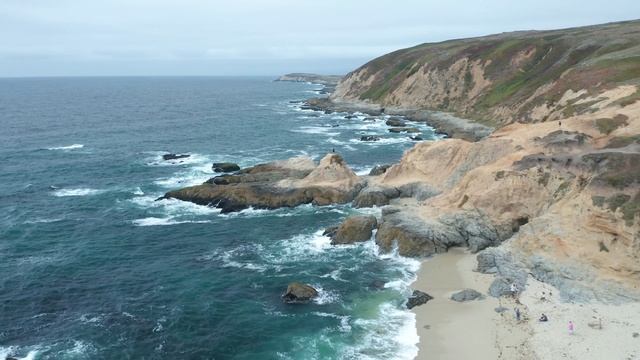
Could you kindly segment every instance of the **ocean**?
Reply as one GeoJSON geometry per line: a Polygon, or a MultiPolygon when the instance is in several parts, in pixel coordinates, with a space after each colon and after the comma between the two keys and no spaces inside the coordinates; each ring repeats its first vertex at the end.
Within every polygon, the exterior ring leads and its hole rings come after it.
{"type": "MultiPolygon", "coordinates": [[[[104,78],[42,78],[0,79],[0,358],[54,359],[411,359],[417,354],[415,319],[403,306],[420,262],[392,254],[381,254],[373,241],[347,246],[331,246],[322,230],[357,212],[380,215],[380,209],[355,209],[347,205],[317,207],[309,205],[277,210],[249,209],[238,213],[222,214],[216,209],[174,200],[154,201],[168,190],[201,183],[214,176],[212,162],[233,161],[244,167],[304,154],[317,160],[334,148],[358,174],[366,174],[374,165],[394,162],[415,143],[405,134],[389,134],[383,118],[373,121],[304,110],[295,101],[315,96],[319,85],[273,81],[265,77],[110,77],[104,78]],[[308,304],[286,305],[279,298],[291,281],[307,282],[320,290],[320,297],[308,304]],[[185,159],[164,162],[162,155],[169,152],[192,155],[185,159]],[[380,142],[360,142],[360,136],[368,134],[385,135],[380,142]],[[384,282],[384,289],[371,285],[384,282]]],[[[424,139],[438,138],[431,127],[418,123],[424,139]]]]}

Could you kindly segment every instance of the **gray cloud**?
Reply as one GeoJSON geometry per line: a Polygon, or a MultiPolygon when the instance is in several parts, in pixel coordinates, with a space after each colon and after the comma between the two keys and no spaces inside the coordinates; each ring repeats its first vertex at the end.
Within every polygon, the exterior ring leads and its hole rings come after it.
{"type": "Polygon", "coordinates": [[[271,75],[291,71],[304,71],[344,73],[370,59],[396,49],[427,42],[516,30],[559,28],[630,19],[640,14],[640,2],[636,0],[584,1],[571,0],[505,1],[497,0],[477,1],[465,0],[455,2],[406,0],[349,0],[306,0],[236,1],[204,0],[112,0],[94,1],[72,0],[2,0],[0,14],[0,76],[93,75],[271,75]]]}

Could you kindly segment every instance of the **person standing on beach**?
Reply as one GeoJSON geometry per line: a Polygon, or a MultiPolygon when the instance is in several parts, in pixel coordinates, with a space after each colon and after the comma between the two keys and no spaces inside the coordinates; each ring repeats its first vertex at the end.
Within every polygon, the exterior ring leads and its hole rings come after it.
{"type": "Polygon", "coordinates": [[[571,321],[570,320],[568,326],[569,334],[572,335],[574,334],[574,323],[571,321]]]}
{"type": "Polygon", "coordinates": [[[516,284],[515,283],[511,283],[510,287],[510,291],[511,293],[513,298],[515,298],[517,297],[518,289],[516,284]]]}
{"type": "Polygon", "coordinates": [[[518,321],[520,321],[521,314],[519,308],[515,308],[515,313],[517,322],[518,321]]]}

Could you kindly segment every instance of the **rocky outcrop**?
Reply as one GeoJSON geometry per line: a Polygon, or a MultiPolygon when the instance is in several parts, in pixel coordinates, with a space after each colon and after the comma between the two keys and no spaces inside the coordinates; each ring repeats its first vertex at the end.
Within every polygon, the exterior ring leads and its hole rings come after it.
{"type": "Polygon", "coordinates": [[[388,131],[392,133],[420,133],[420,131],[418,128],[412,127],[393,127],[388,129],[388,131]]]}
{"type": "Polygon", "coordinates": [[[237,164],[228,162],[224,162],[220,163],[213,163],[212,168],[213,172],[233,172],[238,171],[241,169],[240,168],[237,164]]]}
{"type": "Polygon", "coordinates": [[[479,212],[462,212],[450,214],[444,214],[436,218],[426,218],[411,212],[396,209],[383,212],[382,221],[376,235],[376,242],[383,250],[390,251],[396,247],[398,252],[402,256],[424,257],[439,253],[445,252],[452,247],[468,247],[475,252],[498,244],[510,235],[509,230],[503,231],[498,231],[488,218],[479,212]]]}
{"type": "Polygon", "coordinates": [[[318,292],[316,289],[309,285],[297,282],[294,282],[289,284],[285,292],[282,296],[283,301],[288,304],[303,303],[307,302],[312,299],[318,296],[318,292]]]}
{"type": "Polygon", "coordinates": [[[283,207],[292,207],[308,203],[319,205],[326,205],[340,203],[346,203],[352,201],[364,186],[364,182],[350,169],[339,155],[332,153],[324,157],[317,166],[309,158],[297,158],[265,164],[242,170],[233,175],[226,175],[211,179],[204,184],[181,189],[168,192],[165,197],[221,208],[223,213],[238,211],[251,207],[255,208],[272,209],[283,207]]]}
{"type": "Polygon", "coordinates": [[[375,135],[363,135],[362,137],[361,135],[360,141],[367,142],[372,142],[379,141],[381,138],[379,136],[375,135]]]}
{"type": "Polygon", "coordinates": [[[465,289],[450,295],[450,299],[457,302],[466,302],[476,300],[482,300],[484,297],[481,293],[473,289],[465,289]]]}
{"type": "Polygon", "coordinates": [[[390,204],[390,200],[396,198],[400,196],[400,191],[395,188],[385,188],[370,186],[360,192],[354,200],[352,205],[357,208],[362,208],[378,206],[378,207],[390,204]]]}
{"type": "Polygon", "coordinates": [[[168,153],[170,154],[165,154],[162,156],[163,160],[167,161],[168,160],[174,160],[178,159],[187,158],[191,156],[188,154],[182,154],[168,153]]]}
{"type": "Polygon", "coordinates": [[[433,299],[433,297],[426,293],[418,290],[414,290],[412,294],[407,300],[406,307],[409,309],[422,305],[433,299]]]}
{"type": "Polygon", "coordinates": [[[386,170],[392,166],[392,164],[386,164],[384,165],[377,165],[372,168],[369,173],[369,176],[378,176],[383,174],[387,171],[386,170]]]}
{"type": "Polygon", "coordinates": [[[406,125],[405,121],[399,118],[391,117],[393,118],[389,118],[385,123],[387,125],[393,127],[405,127],[406,125]]]}
{"type": "Polygon", "coordinates": [[[373,232],[377,227],[377,220],[375,216],[351,216],[346,219],[339,227],[327,229],[328,230],[324,232],[331,237],[331,245],[346,244],[351,244],[357,242],[362,242],[371,239],[373,232]]]}

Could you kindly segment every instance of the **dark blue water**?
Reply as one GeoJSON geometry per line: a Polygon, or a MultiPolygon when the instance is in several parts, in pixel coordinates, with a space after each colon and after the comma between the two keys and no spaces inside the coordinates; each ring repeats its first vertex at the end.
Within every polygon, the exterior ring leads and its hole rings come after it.
{"type": "MultiPolygon", "coordinates": [[[[403,134],[387,135],[383,120],[372,122],[298,110],[290,101],[312,96],[316,85],[275,82],[268,78],[56,78],[50,79],[0,79],[0,360],[8,356],[35,359],[373,359],[412,358],[416,340],[413,316],[401,307],[417,263],[391,254],[381,256],[373,242],[353,246],[331,247],[322,229],[357,211],[348,205],[325,207],[304,206],[273,211],[251,210],[224,216],[214,209],[174,200],[153,201],[168,190],[203,182],[213,175],[210,166],[213,161],[233,161],[245,166],[304,154],[317,160],[334,147],[356,171],[364,173],[375,164],[397,161],[412,144],[403,134]],[[321,297],[311,304],[291,306],[283,304],[279,297],[290,281],[304,281],[320,289],[321,297]],[[164,162],[160,156],[167,151],[192,154],[182,162],[164,162]],[[360,143],[361,134],[384,134],[386,139],[377,143],[360,143]],[[372,290],[369,285],[378,279],[387,282],[384,290],[372,290]]],[[[430,128],[419,124],[426,138],[434,136],[430,128]]],[[[364,211],[378,215],[376,208],[364,211]]]]}

